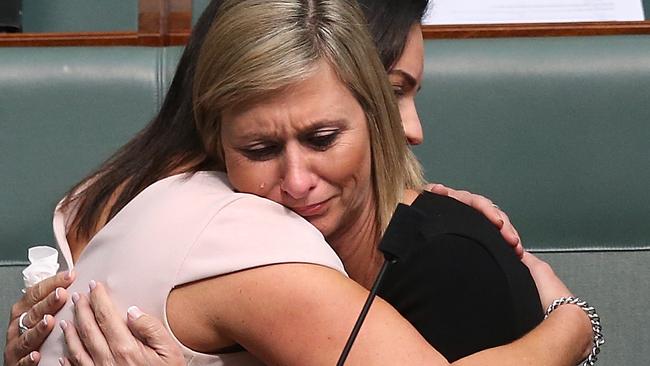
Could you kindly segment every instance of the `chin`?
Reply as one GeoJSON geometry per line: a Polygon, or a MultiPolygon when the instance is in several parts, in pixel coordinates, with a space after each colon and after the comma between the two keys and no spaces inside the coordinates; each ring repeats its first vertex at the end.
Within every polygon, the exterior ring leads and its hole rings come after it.
{"type": "Polygon", "coordinates": [[[310,219],[308,218],[304,218],[311,224],[322,233],[323,236],[327,238],[330,235],[334,232],[334,229],[332,224],[327,219],[323,217],[319,217],[319,218],[310,219]]]}

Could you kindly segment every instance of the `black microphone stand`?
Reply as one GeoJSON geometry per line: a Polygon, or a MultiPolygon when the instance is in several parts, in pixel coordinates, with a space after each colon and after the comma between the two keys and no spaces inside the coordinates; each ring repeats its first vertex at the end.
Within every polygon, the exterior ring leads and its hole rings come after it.
{"type": "Polygon", "coordinates": [[[360,314],[354,326],[337,363],[337,366],[343,366],[365,319],[379,288],[382,279],[389,265],[397,262],[397,259],[390,260],[386,258],[376,278],[360,314]]]}

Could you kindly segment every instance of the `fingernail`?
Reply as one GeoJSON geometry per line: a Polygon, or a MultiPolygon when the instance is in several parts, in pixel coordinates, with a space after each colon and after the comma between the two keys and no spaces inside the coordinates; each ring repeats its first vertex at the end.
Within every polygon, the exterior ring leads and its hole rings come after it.
{"type": "Polygon", "coordinates": [[[75,291],[72,295],[72,299],[73,303],[75,303],[76,304],[80,297],[80,295],[76,292],[75,291]]]}
{"type": "Polygon", "coordinates": [[[57,301],[60,300],[60,295],[59,290],[60,292],[60,287],[59,287],[55,289],[55,298],[57,301]]]}
{"type": "Polygon", "coordinates": [[[91,291],[95,289],[97,285],[96,281],[92,280],[89,283],[90,292],[91,291]]]}
{"type": "Polygon", "coordinates": [[[60,366],[63,366],[64,365],[64,361],[63,358],[58,358],[58,362],[60,366]]]}
{"type": "Polygon", "coordinates": [[[63,330],[65,330],[67,327],[67,322],[65,320],[61,320],[59,323],[60,328],[63,330]]]}
{"type": "Polygon", "coordinates": [[[498,219],[497,224],[497,225],[499,228],[503,227],[504,223],[505,222],[501,219],[498,219]]]}
{"type": "Polygon", "coordinates": [[[44,316],[42,320],[42,324],[45,326],[47,326],[48,322],[47,319],[47,315],[44,315],[44,316]]]}
{"type": "Polygon", "coordinates": [[[33,351],[29,353],[29,357],[32,362],[35,362],[35,355],[36,351],[33,351]]]}
{"type": "Polygon", "coordinates": [[[65,274],[64,279],[66,280],[70,280],[72,277],[72,272],[74,271],[70,270],[65,274]]]}
{"type": "Polygon", "coordinates": [[[127,312],[129,319],[134,320],[136,320],[145,314],[136,306],[132,306],[127,309],[127,312]]]}

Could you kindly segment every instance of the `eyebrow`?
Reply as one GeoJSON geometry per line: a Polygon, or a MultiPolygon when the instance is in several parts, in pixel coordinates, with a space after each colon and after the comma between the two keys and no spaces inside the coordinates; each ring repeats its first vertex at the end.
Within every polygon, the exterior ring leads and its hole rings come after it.
{"type": "MultiPolygon", "coordinates": [[[[343,128],[347,123],[347,119],[343,118],[338,119],[334,119],[328,120],[329,119],[318,120],[302,128],[298,134],[299,138],[303,138],[310,133],[314,131],[322,128],[335,126],[339,128],[343,128]]],[[[252,141],[257,140],[264,140],[270,138],[276,138],[278,134],[274,131],[266,132],[259,132],[255,132],[245,133],[243,135],[236,137],[239,139],[252,141]]]]}
{"type": "MultiPolygon", "coordinates": [[[[401,76],[405,79],[406,83],[412,88],[413,88],[418,84],[416,79],[410,74],[403,70],[399,69],[393,69],[389,71],[389,74],[397,74],[401,76]]],[[[418,88],[418,92],[422,87],[421,84],[418,88]]]]}

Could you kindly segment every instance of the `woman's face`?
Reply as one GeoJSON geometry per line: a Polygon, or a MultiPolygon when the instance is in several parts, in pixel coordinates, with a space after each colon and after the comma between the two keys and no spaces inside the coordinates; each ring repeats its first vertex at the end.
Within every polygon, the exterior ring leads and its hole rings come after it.
{"type": "Polygon", "coordinates": [[[421,123],[416,109],[415,98],[420,88],[423,74],[423,51],[423,39],[420,24],[415,24],[410,31],[403,52],[392,68],[388,71],[389,79],[397,97],[401,117],[408,143],[412,145],[417,145],[423,143],[423,135],[421,123]]]}
{"type": "Polygon", "coordinates": [[[270,199],[292,209],[311,223],[327,237],[369,211],[372,205],[371,154],[368,128],[364,111],[351,93],[339,80],[329,64],[321,62],[313,76],[263,101],[250,106],[223,111],[222,120],[222,141],[226,166],[229,179],[235,190],[256,194],[270,199]]]}

